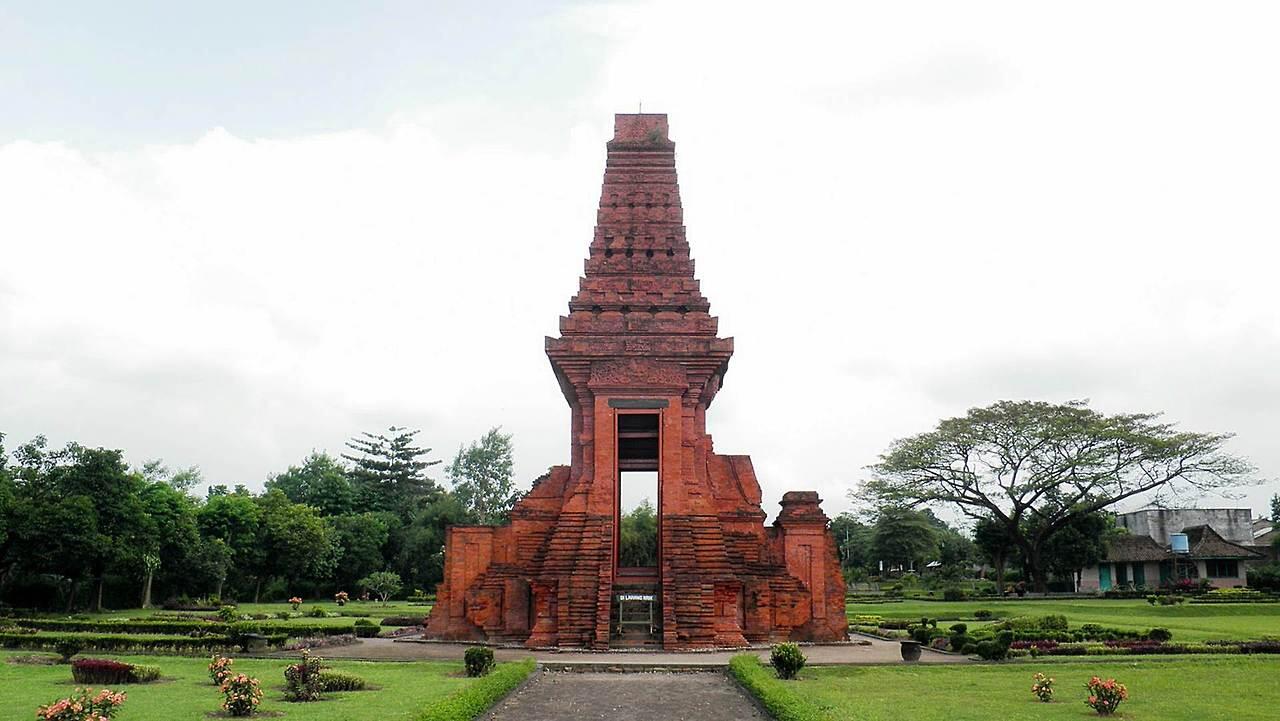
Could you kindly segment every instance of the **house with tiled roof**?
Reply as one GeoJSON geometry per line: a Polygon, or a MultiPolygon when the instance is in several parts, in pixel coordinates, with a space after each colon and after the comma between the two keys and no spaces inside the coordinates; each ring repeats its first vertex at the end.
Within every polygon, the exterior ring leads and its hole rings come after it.
{"type": "Polygon", "coordinates": [[[1099,564],[1083,569],[1080,581],[1080,591],[1105,591],[1115,588],[1164,587],[1180,579],[1206,580],[1215,587],[1245,586],[1247,565],[1267,561],[1267,555],[1255,546],[1255,528],[1249,509],[1144,509],[1115,516],[1117,526],[1129,532],[1109,540],[1106,554],[1099,564]],[[1175,536],[1179,537],[1178,549],[1174,548],[1175,536]],[[1186,541],[1185,549],[1181,545],[1182,535],[1186,541]]]}

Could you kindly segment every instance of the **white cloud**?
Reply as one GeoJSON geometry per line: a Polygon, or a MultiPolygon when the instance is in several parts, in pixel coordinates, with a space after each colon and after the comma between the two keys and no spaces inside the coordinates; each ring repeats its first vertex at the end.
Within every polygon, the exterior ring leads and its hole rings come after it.
{"type": "MultiPolygon", "coordinates": [[[[785,488],[818,488],[833,512],[845,506],[844,491],[894,438],[928,428],[940,417],[1004,397],[1089,398],[1106,410],[1162,410],[1191,429],[1238,431],[1234,449],[1253,458],[1270,478],[1280,475],[1280,454],[1270,444],[1280,419],[1273,369],[1280,360],[1280,292],[1275,288],[1280,101],[1269,89],[1280,52],[1268,36],[1270,6],[1241,4],[1206,15],[1193,3],[1077,3],[1056,12],[1024,3],[866,3],[725,11],[712,5],[650,3],[575,10],[555,30],[611,48],[594,87],[555,113],[474,99],[403,112],[381,127],[274,140],[252,140],[215,129],[191,143],[103,153],[79,150],[74,143],[0,145],[0,347],[0,427],[16,442],[38,432],[203,466],[213,480],[256,482],[317,446],[337,450],[345,436],[395,422],[419,426],[440,458],[496,423],[515,433],[522,481],[568,458],[568,415],[541,350],[574,289],[590,236],[612,111],[670,112],[690,238],[704,290],[738,347],[725,387],[708,417],[720,452],[752,453],[770,512],[785,488]]],[[[1248,497],[1257,510],[1274,485],[1248,497]]]]}

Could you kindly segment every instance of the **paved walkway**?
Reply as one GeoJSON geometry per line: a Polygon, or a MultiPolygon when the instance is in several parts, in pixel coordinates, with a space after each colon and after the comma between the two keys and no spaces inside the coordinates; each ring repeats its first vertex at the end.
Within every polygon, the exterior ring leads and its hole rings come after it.
{"type": "MultiPolygon", "coordinates": [[[[744,651],[738,650],[706,652],[620,651],[532,651],[519,648],[495,648],[495,658],[500,661],[533,657],[543,664],[554,668],[562,664],[613,666],[681,666],[693,668],[726,666],[731,657],[744,651]]],[[[355,645],[321,649],[318,654],[326,658],[343,658],[377,660],[461,660],[467,644],[381,639],[366,639],[355,645]]],[[[900,645],[896,642],[854,636],[855,642],[839,644],[803,645],[809,664],[901,664],[900,645]]],[[[957,655],[940,653],[925,649],[919,663],[967,663],[970,659],[957,655]]],[[[767,663],[769,652],[767,648],[750,649],[767,663]]]]}
{"type": "Polygon", "coordinates": [[[485,721],[543,721],[608,719],[615,721],[732,721],[746,719],[768,719],[724,672],[615,674],[592,672],[579,673],[547,671],[537,674],[530,683],[498,704],[484,717],[485,721]]]}

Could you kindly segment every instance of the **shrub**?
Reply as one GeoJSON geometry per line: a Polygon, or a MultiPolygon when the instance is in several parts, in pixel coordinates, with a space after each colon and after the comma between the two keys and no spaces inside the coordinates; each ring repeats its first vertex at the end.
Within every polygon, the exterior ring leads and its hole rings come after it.
{"type": "Polygon", "coordinates": [[[299,663],[287,666],[284,673],[286,683],[285,688],[285,699],[292,702],[308,702],[317,700],[321,697],[322,689],[320,680],[321,666],[321,659],[317,657],[312,657],[309,651],[304,649],[299,663]]]}
{"type": "Polygon", "coordinates": [[[995,641],[988,639],[977,643],[975,648],[978,656],[984,660],[999,660],[1005,657],[1007,650],[1002,650],[995,641]]]}
{"type": "Polygon", "coordinates": [[[51,704],[38,707],[36,714],[38,721],[94,721],[112,719],[126,698],[126,693],[114,693],[109,690],[104,689],[95,694],[91,688],[78,689],[73,696],[56,701],[51,704]]]}
{"type": "Polygon", "coordinates": [[[344,606],[349,600],[349,596],[348,592],[344,591],[338,591],[334,596],[335,603],[340,607],[344,606]]]}
{"type": "Polygon", "coordinates": [[[290,598],[288,602],[292,606],[293,610],[297,611],[304,600],[299,597],[295,596],[290,598]]]}
{"type": "Polygon", "coordinates": [[[917,642],[923,644],[928,644],[932,636],[930,628],[926,626],[916,626],[910,631],[911,638],[917,642]]]}
{"type": "Polygon", "coordinates": [[[362,618],[356,621],[353,628],[357,637],[362,638],[369,638],[376,637],[380,630],[379,625],[362,618]]]}
{"type": "Polygon", "coordinates": [[[1146,635],[1149,640],[1160,643],[1164,643],[1170,641],[1172,637],[1172,633],[1168,628],[1157,627],[1149,630],[1146,635]]]}
{"type": "Polygon", "coordinates": [[[75,660],[72,664],[72,675],[75,682],[86,684],[108,684],[112,685],[129,683],[132,668],[130,664],[112,660],[104,659],[81,658],[75,660]]]}
{"type": "Polygon", "coordinates": [[[963,634],[967,633],[968,628],[967,624],[963,623],[956,623],[948,627],[952,634],[963,634]]]}
{"type": "Polygon", "coordinates": [[[315,606],[308,612],[308,616],[315,618],[327,618],[327,612],[320,606],[315,606]]]}
{"type": "Polygon", "coordinates": [[[327,669],[320,672],[319,681],[322,692],[334,692],[357,691],[365,689],[367,684],[365,680],[354,675],[327,669]]]}
{"type": "MultiPolygon", "coordinates": [[[[771,646],[770,663],[779,679],[794,679],[804,666],[807,660],[796,643],[778,643],[771,646]]],[[[927,628],[924,633],[928,633],[927,628]]]]}
{"type": "Polygon", "coordinates": [[[415,626],[424,625],[425,619],[423,616],[390,616],[381,619],[380,625],[385,626],[415,626]]]}
{"type": "Polygon", "coordinates": [[[494,667],[495,663],[492,649],[479,646],[474,646],[466,649],[464,656],[464,661],[467,677],[477,677],[487,675],[494,667]]]}
{"type": "Polygon", "coordinates": [[[215,655],[211,659],[208,670],[211,679],[214,685],[221,686],[228,676],[232,674],[231,668],[234,662],[231,658],[215,655]]]}
{"type": "Polygon", "coordinates": [[[158,680],[161,674],[161,667],[152,665],[144,665],[132,664],[128,683],[149,683],[158,680]]]}
{"type": "Polygon", "coordinates": [[[958,634],[953,634],[950,638],[950,646],[953,651],[964,652],[964,648],[972,643],[972,637],[965,634],[962,633],[958,634]]]}
{"type": "Polygon", "coordinates": [[[1086,705],[1093,709],[1099,715],[1113,715],[1122,701],[1127,700],[1128,696],[1127,688],[1113,679],[1103,680],[1095,676],[1086,685],[1089,695],[1086,701],[1086,705]]]}
{"type": "Polygon", "coordinates": [[[69,663],[74,656],[81,652],[84,648],[84,643],[79,639],[73,637],[60,639],[54,643],[54,649],[59,654],[61,663],[69,663]]]}
{"type": "Polygon", "coordinates": [[[1250,588],[1266,591],[1280,592],[1280,563],[1275,562],[1247,570],[1247,583],[1250,588]]]}
{"type": "Polygon", "coordinates": [[[963,590],[957,587],[947,587],[943,593],[943,599],[946,601],[961,601],[966,600],[968,594],[963,590]]]}
{"type": "Polygon", "coordinates": [[[292,613],[288,611],[282,610],[275,613],[276,619],[283,620],[288,620],[293,617],[292,613]]]}
{"type": "Polygon", "coordinates": [[[249,716],[256,712],[263,696],[259,680],[243,674],[229,675],[220,686],[224,696],[222,707],[230,716],[237,717],[249,716]]]}
{"type": "Polygon", "coordinates": [[[979,609],[974,612],[974,618],[978,620],[989,620],[993,617],[993,613],[989,610],[983,609],[979,609]]]}
{"type": "Polygon", "coordinates": [[[237,607],[234,605],[225,605],[218,608],[217,615],[218,619],[224,623],[230,623],[238,619],[237,607]]]}
{"type": "Polygon", "coordinates": [[[1042,702],[1047,703],[1051,702],[1054,691],[1053,687],[1054,679],[1046,676],[1042,673],[1036,673],[1033,677],[1032,693],[1042,702]]]}
{"type": "Polygon", "coordinates": [[[1068,621],[1066,616],[1061,614],[1051,614],[1042,616],[1037,619],[1037,625],[1040,629],[1047,630],[1055,630],[1066,631],[1069,626],[1068,621]]]}

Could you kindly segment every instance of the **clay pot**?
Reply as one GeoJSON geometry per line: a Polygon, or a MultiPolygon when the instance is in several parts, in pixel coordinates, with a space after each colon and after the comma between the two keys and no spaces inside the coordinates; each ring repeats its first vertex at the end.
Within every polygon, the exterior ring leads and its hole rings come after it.
{"type": "Polygon", "coordinates": [[[904,640],[900,642],[901,646],[901,653],[902,659],[906,662],[913,662],[918,661],[921,655],[921,644],[913,640],[904,640]]]}

